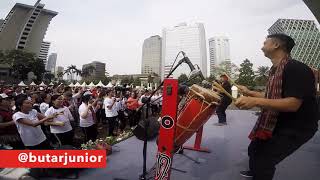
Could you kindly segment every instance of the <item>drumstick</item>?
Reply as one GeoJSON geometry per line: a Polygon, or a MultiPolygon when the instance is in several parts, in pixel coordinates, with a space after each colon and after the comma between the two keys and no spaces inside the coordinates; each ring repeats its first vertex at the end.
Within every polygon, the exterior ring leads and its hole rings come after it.
{"type": "Polygon", "coordinates": [[[238,88],[239,88],[239,85],[234,82],[231,78],[230,75],[229,77],[227,73],[224,73],[224,74],[228,79],[231,83],[232,84],[238,88]]]}
{"type": "Polygon", "coordinates": [[[230,98],[233,100],[231,101],[236,101],[236,99],[229,94],[219,83],[215,82],[213,82],[213,84],[216,88],[221,89],[219,90],[230,98]]]}

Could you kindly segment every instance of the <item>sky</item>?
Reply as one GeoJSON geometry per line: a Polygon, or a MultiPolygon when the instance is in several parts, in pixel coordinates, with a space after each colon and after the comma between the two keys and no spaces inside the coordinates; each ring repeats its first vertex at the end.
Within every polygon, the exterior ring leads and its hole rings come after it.
{"type": "MultiPolygon", "coordinates": [[[[277,19],[282,18],[314,20],[318,24],[314,16],[302,0],[42,0],[41,3],[45,4],[45,8],[60,13],[53,18],[46,33],[45,40],[51,42],[50,53],[54,52],[58,53],[57,65],[66,67],[73,64],[80,68],[84,64],[94,61],[100,61],[106,63],[106,68],[110,75],[119,74],[127,74],[140,73],[141,69],[141,61],[143,41],[147,38],[154,35],[158,35],[162,36],[162,29],[166,27],[172,27],[182,22],[192,23],[197,22],[204,23],[206,34],[206,40],[214,36],[227,36],[230,40],[230,45],[231,61],[238,65],[247,57],[253,63],[255,68],[262,65],[272,66],[270,60],[264,57],[260,49],[268,33],[267,30],[277,19]]],[[[0,0],[0,18],[4,19],[16,2],[33,5],[37,0],[0,0]]]]}

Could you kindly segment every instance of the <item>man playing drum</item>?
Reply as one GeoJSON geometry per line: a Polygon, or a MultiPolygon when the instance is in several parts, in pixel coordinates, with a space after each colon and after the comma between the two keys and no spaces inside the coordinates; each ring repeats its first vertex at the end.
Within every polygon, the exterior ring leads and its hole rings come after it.
{"type": "Polygon", "coordinates": [[[249,171],[242,171],[241,175],[247,177],[253,177],[253,180],[272,180],[275,172],[275,166],[313,137],[318,128],[315,82],[315,78],[310,68],[304,64],[291,58],[290,53],[295,44],[294,40],[290,37],[284,34],[274,34],[268,36],[264,43],[262,50],[267,58],[271,59],[273,65],[270,71],[266,90],[265,94],[252,91],[241,85],[240,90],[245,96],[240,97],[234,104],[241,109],[249,109],[255,107],[261,107],[262,111],[252,131],[249,136],[251,142],[248,148],[249,162],[249,171]]]}

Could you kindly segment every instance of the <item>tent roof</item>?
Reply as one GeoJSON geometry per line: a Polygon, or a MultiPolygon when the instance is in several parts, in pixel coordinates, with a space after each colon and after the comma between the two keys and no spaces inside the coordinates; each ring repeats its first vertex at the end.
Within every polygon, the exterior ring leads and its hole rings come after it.
{"type": "Polygon", "coordinates": [[[23,87],[27,86],[22,80],[18,85],[19,86],[25,86],[23,87]]]}

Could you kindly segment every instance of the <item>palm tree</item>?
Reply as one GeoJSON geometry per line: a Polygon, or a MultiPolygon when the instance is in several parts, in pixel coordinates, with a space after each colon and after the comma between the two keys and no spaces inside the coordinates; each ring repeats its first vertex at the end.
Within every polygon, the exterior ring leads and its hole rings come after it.
{"type": "Polygon", "coordinates": [[[81,70],[77,69],[75,65],[71,65],[69,66],[68,66],[66,70],[65,69],[64,74],[71,75],[71,81],[73,81],[73,75],[76,74],[77,76],[81,74],[81,70]]]}
{"type": "Polygon", "coordinates": [[[57,73],[57,76],[60,81],[63,77],[64,75],[64,72],[61,72],[57,73]]]}
{"type": "Polygon", "coordinates": [[[269,67],[267,66],[259,66],[257,72],[258,77],[268,76],[269,67]]]}
{"type": "Polygon", "coordinates": [[[257,72],[256,70],[256,75],[255,79],[256,85],[261,86],[265,86],[268,80],[268,76],[269,68],[268,66],[259,66],[257,72]]]}

